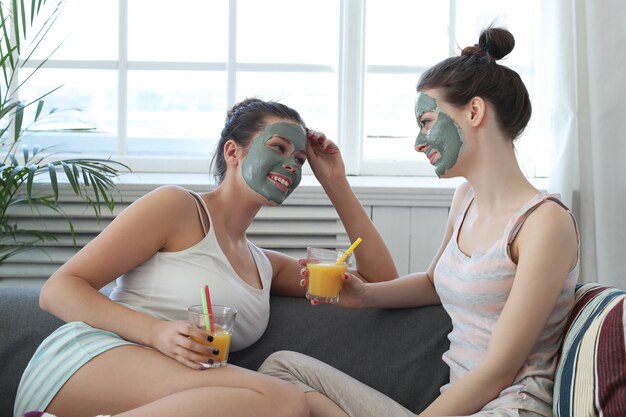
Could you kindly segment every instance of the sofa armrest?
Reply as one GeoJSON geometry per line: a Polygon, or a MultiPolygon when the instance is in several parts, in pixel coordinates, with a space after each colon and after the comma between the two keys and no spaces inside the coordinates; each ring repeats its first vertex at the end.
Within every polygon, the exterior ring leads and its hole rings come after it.
{"type": "Polygon", "coordinates": [[[575,304],[567,323],[560,357],[555,376],[553,413],[555,417],[574,417],[583,415],[612,417],[626,415],[626,291],[617,288],[605,286],[595,283],[588,283],[576,286],[575,304]]]}
{"type": "Polygon", "coordinates": [[[329,305],[311,306],[306,299],[272,296],[270,320],[267,330],[259,341],[247,349],[232,353],[229,362],[251,369],[256,370],[267,356],[278,350],[291,350],[307,354],[331,365],[391,397],[412,411],[420,412],[439,395],[439,388],[449,381],[449,369],[442,360],[442,354],[448,349],[449,343],[447,336],[451,329],[449,316],[441,306],[433,306],[409,309],[345,309],[329,305]]]}
{"type": "Polygon", "coordinates": [[[21,376],[30,359],[41,342],[45,338],[64,322],[39,308],[39,288],[16,288],[0,287],[0,416],[13,416],[13,409],[14,399],[21,376]]]}

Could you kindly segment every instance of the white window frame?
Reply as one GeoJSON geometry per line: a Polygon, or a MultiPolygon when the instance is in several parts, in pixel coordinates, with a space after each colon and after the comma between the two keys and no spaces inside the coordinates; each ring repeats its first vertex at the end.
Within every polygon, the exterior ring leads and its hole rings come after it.
{"type": "MultiPolygon", "coordinates": [[[[375,175],[394,176],[398,175],[435,176],[429,162],[383,161],[366,161],[363,156],[364,126],[364,84],[366,74],[406,74],[415,75],[423,72],[427,68],[422,66],[366,65],[365,48],[366,0],[340,0],[339,55],[336,68],[331,65],[297,64],[253,64],[236,62],[237,0],[228,0],[229,8],[228,51],[227,62],[200,63],[192,62],[128,61],[128,5],[130,0],[119,0],[119,40],[117,61],[48,60],[43,66],[47,68],[116,70],[118,77],[118,130],[116,139],[116,151],[110,158],[130,165],[135,172],[161,172],[208,173],[209,164],[206,157],[195,158],[163,156],[159,157],[139,157],[129,156],[127,150],[127,120],[128,70],[176,70],[225,71],[227,79],[225,111],[236,102],[236,73],[250,71],[261,72],[268,71],[333,73],[337,70],[337,136],[335,140],[341,149],[348,175],[371,176],[375,175]]],[[[456,16],[456,0],[449,0],[449,56],[456,54],[458,48],[455,42],[456,16]]],[[[90,133],[71,133],[73,140],[79,140],[90,133]]],[[[41,65],[41,61],[31,60],[26,67],[32,68],[41,65]]],[[[519,72],[532,71],[532,68],[515,69],[519,72]]],[[[50,136],[58,135],[61,142],[61,134],[45,133],[50,136]]],[[[305,173],[311,173],[307,166],[305,173]]],[[[67,138],[68,134],[64,132],[63,137],[67,138]]]]}

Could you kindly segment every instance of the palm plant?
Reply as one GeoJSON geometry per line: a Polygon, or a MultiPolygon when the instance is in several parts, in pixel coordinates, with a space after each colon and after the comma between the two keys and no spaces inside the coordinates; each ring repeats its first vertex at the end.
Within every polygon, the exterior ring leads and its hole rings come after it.
{"type": "Polygon", "coordinates": [[[0,64],[2,71],[0,75],[0,263],[17,254],[47,240],[55,240],[54,236],[44,230],[23,229],[9,218],[7,210],[17,205],[30,208],[33,213],[39,213],[39,208],[46,207],[62,215],[67,219],[71,235],[74,240],[74,228],[71,220],[58,204],[59,190],[59,176],[64,176],[75,194],[92,207],[97,217],[101,216],[101,207],[105,206],[109,211],[113,211],[115,204],[113,193],[116,189],[114,179],[130,169],[125,165],[109,159],[88,158],[54,159],[55,155],[51,148],[29,147],[21,142],[33,124],[42,121],[47,115],[42,114],[43,99],[57,89],[49,91],[32,100],[21,100],[19,93],[20,89],[36,71],[44,65],[47,59],[39,63],[27,78],[20,81],[18,77],[19,71],[25,66],[52,26],[60,13],[63,0],[16,0],[0,1],[0,64]],[[30,125],[24,122],[26,108],[34,109],[34,116],[30,125]],[[44,177],[46,181],[37,181],[37,177],[44,177]]]}

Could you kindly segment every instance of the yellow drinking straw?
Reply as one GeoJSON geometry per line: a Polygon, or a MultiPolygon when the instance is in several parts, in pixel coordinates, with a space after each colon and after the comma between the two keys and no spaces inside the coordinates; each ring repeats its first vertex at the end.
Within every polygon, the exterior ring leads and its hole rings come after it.
{"type": "Polygon", "coordinates": [[[359,236],[354,242],[343,254],[337,261],[336,264],[338,265],[342,264],[345,260],[361,242],[362,240],[359,236]]]}

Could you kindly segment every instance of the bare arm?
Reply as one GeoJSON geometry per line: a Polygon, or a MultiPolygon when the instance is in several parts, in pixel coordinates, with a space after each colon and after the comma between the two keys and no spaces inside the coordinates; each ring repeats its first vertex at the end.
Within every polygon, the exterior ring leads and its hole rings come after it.
{"type": "Polygon", "coordinates": [[[374,225],[371,219],[352,190],[345,176],[336,180],[322,184],[325,191],[335,208],[349,237],[351,243],[361,236],[362,241],[354,253],[358,275],[366,282],[381,282],[391,280],[398,277],[398,273],[391,255],[382,237],[374,225]]]}
{"type": "MultiPolygon", "coordinates": [[[[346,179],[343,175],[331,184],[327,185],[325,189],[339,216],[347,232],[351,242],[361,236],[362,242],[354,252],[357,269],[353,272],[365,282],[383,282],[392,280],[398,276],[395,265],[386,245],[349,185],[346,179]]],[[[272,293],[290,296],[304,296],[304,287],[300,286],[300,272],[303,267],[297,259],[275,251],[264,250],[272,264],[273,272],[272,293]]]]}
{"type": "Polygon", "coordinates": [[[271,293],[284,296],[305,297],[305,287],[300,285],[301,276],[300,272],[303,267],[297,259],[276,251],[268,250],[264,250],[272,265],[274,276],[271,288],[271,293]]]}
{"type": "Polygon", "coordinates": [[[114,332],[128,340],[150,346],[157,344],[154,339],[165,322],[125,307],[109,299],[98,291],[113,280],[146,260],[159,250],[179,250],[192,245],[203,237],[192,197],[184,190],[178,187],[161,187],[138,200],[118,215],[109,226],[53,274],[43,286],[40,297],[41,308],[66,321],[82,321],[94,327],[114,332]]]}
{"type": "Polygon", "coordinates": [[[348,183],[343,162],[338,147],[320,132],[308,131],[308,138],[307,155],[313,172],[325,191],[336,210],[349,237],[350,242],[354,242],[358,237],[362,237],[362,242],[354,252],[358,274],[364,281],[371,282],[387,281],[398,277],[398,273],[390,253],[385,243],[348,183]]]}
{"type": "Polygon", "coordinates": [[[349,276],[344,283],[339,304],[348,307],[372,307],[395,308],[417,307],[427,305],[439,304],[440,300],[434,286],[434,274],[435,268],[448,243],[452,236],[456,219],[465,196],[469,188],[469,183],[462,183],[455,191],[442,242],[434,258],[426,272],[414,273],[386,282],[364,284],[349,276]]]}
{"type": "Polygon", "coordinates": [[[420,416],[470,415],[476,412],[493,399],[504,389],[512,385],[514,379],[530,354],[554,307],[568,274],[577,262],[577,238],[571,217],[560,207],[550,202],[541,206],[528,218],[515,241],[518,258],[518,267],[511,293],[497,322],[483,363],[454,384],[428,407],[420,416]]]}

